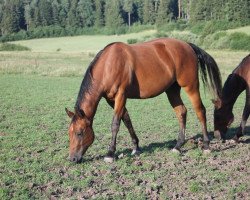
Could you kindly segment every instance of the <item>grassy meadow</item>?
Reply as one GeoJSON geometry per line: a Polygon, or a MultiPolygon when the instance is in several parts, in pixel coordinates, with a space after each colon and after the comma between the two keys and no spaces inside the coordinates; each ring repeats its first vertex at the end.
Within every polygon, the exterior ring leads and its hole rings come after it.
{"type": "MultiPolygon", "coordinates": [[[[128,132],[122,124],[117,141],[117,161],[111,164],[104,163],[103,158],[107,150],[111,137],[110,129],[112,117],[112,110],[103,99],[99,104],[93,127],[96,135],[95,141],[86,154],[82,163],[78,164],[73,164],[68,161],[68,140],[67,129],[70,121],[63,108],[73,109],[84,72],[97,51],[101,49],[110,42],[117,41],[126,41],[130,38],[138,38],[147,37],[153,32],[144,32],[133,35],[115,36],[85,36],[19,41],[14,43],[29,47],[32,51],[22,52],[0,52],[0,164],[0,199],[156,199],[250,199],[250,193],[250,144],[250,129],[247,128],[246,134],[237,146],[229,141],[222,143],[212,139],[211,143],[212,153],[204,156],[197,143],[201,135],[201,128],[189,101],[183,92],[182,97],[188,109],[187,132],[187,142],[182,150],[182,154],[178,155],[170,151],[176,143],[178,129],[178,123],[174,113],[165,95],[147,100],[128,100],[127,105],[134,127],[140,140],[142,151],[140,156],[130,156],[132,146],[128,132]]],[[[249,52],[239,51],[220,51],[208,50],[218,63],[224,80],[249,52]]],[[[241,94],[234,107],[235,121],[229,131],[228,138],[232,137],[239,123],[245,100],[245,94],[241,94]]],[[[207,110],[208,125],[209,131],[213,131],[213,106],[210,100],[212,97],[201,87],[202,98],[207,110]]]]}

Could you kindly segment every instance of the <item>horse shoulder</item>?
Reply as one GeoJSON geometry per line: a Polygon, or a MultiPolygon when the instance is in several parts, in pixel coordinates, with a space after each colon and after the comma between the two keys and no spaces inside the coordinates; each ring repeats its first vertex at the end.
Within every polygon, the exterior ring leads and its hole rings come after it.
{"type": "Polygon", "coordinates": [[[133,57],[131,54],[130,47],[124,43],[118,42],[113,44],[108,48],[107,48],[103,58],[103,85],[105,89],[106,95],[109,99],[113,99],[118,91],[124,90],[125,92],[126,87],[132,82],[133,72],[133,60],[132,62],[133,57]]]}

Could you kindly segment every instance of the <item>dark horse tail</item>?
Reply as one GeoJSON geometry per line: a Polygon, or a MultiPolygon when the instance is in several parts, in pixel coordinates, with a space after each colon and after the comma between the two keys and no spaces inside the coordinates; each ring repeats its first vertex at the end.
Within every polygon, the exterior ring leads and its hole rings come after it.
{"type": "Polygon", "coordinates": [[[222,84],[220,71],[214,59],[206,52],[200,48],[195,45],[191,43],[188,44],[192,47],[196,54],[198,59],[200,68],[200,72],[202,79],[204,85],[208,85],[207,72],[210,80],[210,86],[213,92],[216,96],[220,98],[222,93],[222,84]]]}

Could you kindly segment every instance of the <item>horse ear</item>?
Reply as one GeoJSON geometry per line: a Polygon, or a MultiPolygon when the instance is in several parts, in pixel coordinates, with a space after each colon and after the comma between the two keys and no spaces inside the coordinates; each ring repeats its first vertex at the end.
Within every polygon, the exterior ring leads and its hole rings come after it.
{"type": "Polygon", "coordinates": [[[68,116],[71,118],[74,116],[74,113],[70,111],[66,108],[65,109],[65,110],[68,116]]]}
{"type": "Polygon", "coordinates": [[[78,117],[83,118],[85,117],[85,114],[83,110],[81,109],[77,109],[79,108],[75,107],[75,112],[78,117]]]}
{"type": "Polygon", "coordinates": [[[221,99],[218,99],[214,100],[216,99],[212,99],[212,103],[214,104],[216,109],[217,109],[221,108],[222,104],[222,103],[221,99]]]}

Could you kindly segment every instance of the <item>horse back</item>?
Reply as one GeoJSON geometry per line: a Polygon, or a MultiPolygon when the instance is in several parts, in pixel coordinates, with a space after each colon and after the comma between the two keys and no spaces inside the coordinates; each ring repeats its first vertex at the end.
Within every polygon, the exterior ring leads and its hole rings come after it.
{"type": "Polygon", "coordinates": [[[152,41],[139,44],[129,45],[122,43],[115,43],[107,47],[103,53],[101,60],[103,75],[103,85],[105,86],[105,90],[110,97],[114,96],[118,89],[124,90],[128,98],[148,98],[156,96],[167,90],[176,80],[180,86],[185,86],[191,81],[197,81],[198,76],[197,63],[197,58],[192,49],[187,43],[173,39],[158,39],[152,41]]]}
{"type": "Polygon", "coordinates": [[[245,80],[245,81],[248,85],[249,88],[250,86],[250,54],[244,58],[241,62],[238,67],[234,69],[233,74],[236,74],[245,80]]]}

